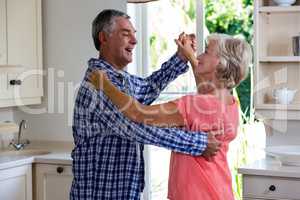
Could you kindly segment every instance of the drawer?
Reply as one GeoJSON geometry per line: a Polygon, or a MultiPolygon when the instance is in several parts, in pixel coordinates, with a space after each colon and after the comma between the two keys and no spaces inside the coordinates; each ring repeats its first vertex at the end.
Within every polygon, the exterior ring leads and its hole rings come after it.
{"type": "Polygon", "coordinates": [[[252,176],[244,175],[243,178],[243,193],[244,197],[252,198],[281,199],[279,200],[286,199],[291,199],[296,200],[296,199],[300,200],[300,179],[298,178],[290,178],[278,177],[256,176],[252,176]]]}

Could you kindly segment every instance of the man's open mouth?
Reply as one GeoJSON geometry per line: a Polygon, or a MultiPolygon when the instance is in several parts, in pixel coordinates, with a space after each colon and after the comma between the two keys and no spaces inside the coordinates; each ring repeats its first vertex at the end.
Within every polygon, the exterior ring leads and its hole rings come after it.
{"type": "Polygon", "coordinates": [[[126,51],[130,53],[132,53],[133,49],[134,48],[125,48],[126,51]]]}

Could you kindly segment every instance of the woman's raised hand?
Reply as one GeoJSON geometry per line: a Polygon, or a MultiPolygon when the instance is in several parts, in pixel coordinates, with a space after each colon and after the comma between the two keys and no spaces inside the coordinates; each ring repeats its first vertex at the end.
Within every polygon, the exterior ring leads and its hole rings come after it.
{"type": "Polygon", "coordinates": [[[195,34],[191,33],[193,34],[188,34],[187,37],[191,42],[191,46],[195,54],[197,50],[197,43],[195,34]]]}
{"type": "Polygon", "coordinates": [[[187,60],[191,60],[191,58],[195,57],[196,47],[196,39],[194,34],[190,34],[188,35],[184,33],[181,33],[178,38],[179,39],[175,39],[175,43],[177,44],[178,48],[178,54],[180,54],[184,56],[187,60]]]}

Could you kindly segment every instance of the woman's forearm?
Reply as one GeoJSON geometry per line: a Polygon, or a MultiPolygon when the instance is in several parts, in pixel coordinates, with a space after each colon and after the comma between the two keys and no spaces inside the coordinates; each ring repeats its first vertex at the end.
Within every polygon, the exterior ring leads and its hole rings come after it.
{"type": "Polygon", "coordinates": [[[103,84],[102,88],[104,92],[125,116],[137,123],[143,123],[149,125],[153,125],[161,127],[165,127],[176,126],[176,127],[183,126],[184,124],[182,117],[178,111],[177,112],[177,107],[175,103],[170,102],[165,104],[151,105],[144,105],[140,103],[132,97],[124,93],[119,90],[104,76],[102,84],[103,84]]]}
{"type": "Polygon", "coordinates": [[[193,71],[195,71],[198,65],[198,61],[196,57],[195,56],[191,54],[191,55],[188,56],[188,60],[191,64],[193,71]]]}
{"type": "Polygon", "coordinates": [[[125,116],[136,122],[138,122],[139,118],[140,118],[139,113],[142,108],[142,104],[130,96],[122,92],[115,87],[107,78],[103,78],[103,91],[111,100],[125,116]]]}
{"type": "Polygon", "coordinates": [[[198,76],[199,76],[197,72],[198,62],[198,61],[194,54],[189,54],[187,57],[192,67],[193,73],[197,88],[198,88],[198,87],[200,83],[200,81],[198,80],[200,80],[198,76]]]}

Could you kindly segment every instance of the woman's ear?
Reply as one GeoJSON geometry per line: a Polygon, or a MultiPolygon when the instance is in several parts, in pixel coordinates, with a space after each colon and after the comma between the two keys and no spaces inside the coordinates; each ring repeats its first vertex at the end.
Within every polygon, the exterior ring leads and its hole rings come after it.
{"type": "Polygon", "coordinates": [[[215,66],[215,70],[216,72],[217,68],[219,68],[222,62],[221,63],[221,58],[220,58],[216,56],[214,59],[214,63],[213,63],[215,66]]]}

